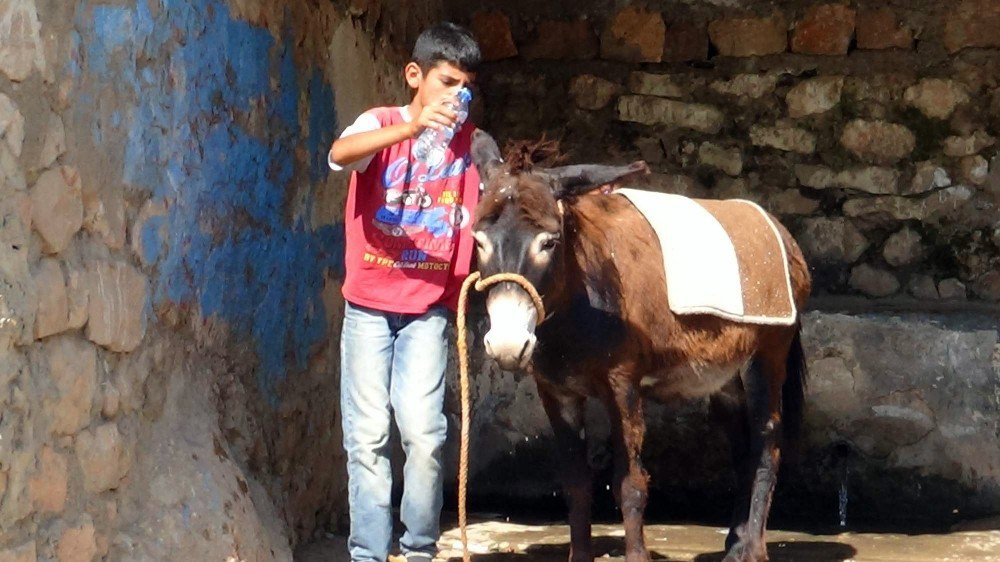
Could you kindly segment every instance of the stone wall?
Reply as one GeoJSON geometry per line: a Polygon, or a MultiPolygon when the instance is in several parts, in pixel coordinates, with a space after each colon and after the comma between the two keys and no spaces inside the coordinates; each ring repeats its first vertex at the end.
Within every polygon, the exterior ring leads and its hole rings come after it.
{"type": "MultiPolygon", "coordinates": [[[[646,188],[708,198],[742,197],[758,201],[788,225],[807,254],[817,285],[804,327],[811,371],[803,470],[783,483],[777,510],[836,523],[840,485],[848,494],[851,516],[883,521],[919,518],[940,522],[1000,511],[1000,462],[994,446],[1000,427],[1000,365],[997,321],[1000,274],[1000,51],[1000,4],[989,0],[891,2],[752,1],[683,0],[550,2],[490,1],[446,4],[475,29],[490,61],[479,75],[478,122],[500,139],[558,137],[573,163],[648,161],[655,172],[645,180],[646,188]]],[[[532,383],[486,365],[479,374],[472,492],[484,502],[503,496],[538,502],[557,492],[546,423],[532,383]]],[[[708,419],[703,403],[650,410],[646,457],[660,498],[652,506],[676,517],[718,516],[732,498],[724,436],[708,419]]],[[[594,407],[592,464],[608,470],[602,413],[594,407]]]]}
{"type": "Polygon", "coordinates": [[[798,236],[815,270],[819,295],[849,295],[917,301],[917,307],[969,300],[993,304],[1000,299],[1000,144],[1000,40],[993,30],[1000,21],[1000,6],[990,0],[897,3],[784,1],[780,2],[683,1],[539,3],[527,1],[461,5],[493,62],[481,74],[484,127],[503,139],[546,135],[561,139],[574,160],[626,161],[643,157],[656,171],[647,184],[654,189],[708,197],[741,197],[756,200],[781,217],[798,236]]]}
{"type": "Polygon", "coordinates": [[[328,175],[324,154],[335,134],[367,106],[406,99],[400,72],[406,46],[440,9],[435,3],[376,2],[269,2],[265,0],[115,1],[0,0],[0,487],[0,560],[290,560],[293,543],[338,523],[346,488],[339,432],[337,374],[344,180],[328,175]]]}

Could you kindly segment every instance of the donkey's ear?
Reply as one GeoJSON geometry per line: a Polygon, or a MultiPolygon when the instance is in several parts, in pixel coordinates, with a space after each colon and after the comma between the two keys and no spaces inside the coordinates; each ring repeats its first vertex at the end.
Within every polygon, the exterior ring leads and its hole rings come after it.
{"type": "Polygon", "coordinates": [[[644,175],[649,173],[649,166],[643,161],[637,161],[625,166],[614,166],[590,164],[586,165],[575,165],[544,169],[539,171],[555,179],[554,194],[557,199],[583,194],[596,188],[638,175],[644,175]]]}
{"type": "Polygon", "coordinates": [[[480,129],[476,129],[473,133],[471,143],[471,153],[473,162],[476,166],[481,179],[484,184],[487,183],[492,176],[502,165],[502,160],[499,148],[492,136],[480,129]]]}

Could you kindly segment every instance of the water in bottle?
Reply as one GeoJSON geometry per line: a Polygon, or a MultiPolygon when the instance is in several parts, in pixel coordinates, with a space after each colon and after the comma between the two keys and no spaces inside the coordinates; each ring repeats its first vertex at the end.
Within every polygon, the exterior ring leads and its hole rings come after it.
{"type": "Polygon", "coordinates": [[[437,130],[427,127],[416,140],[412,149],[412,154],[415,159],[426,163],[428,167],[436,167],[443,162],[448,145],[463,122],[467,119],[472,95],[471,91],[467,88],[461,88],[456,97],[456,101],[447,105],[457,113],[456,123],[452,127],[448,127],[437,130]]]}

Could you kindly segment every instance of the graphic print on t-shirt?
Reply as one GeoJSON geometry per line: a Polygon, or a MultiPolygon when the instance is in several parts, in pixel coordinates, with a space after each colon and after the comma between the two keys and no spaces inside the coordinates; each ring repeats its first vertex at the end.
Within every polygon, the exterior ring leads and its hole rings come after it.
{"type": "Polygon", "coordinates": [[[374,213],[372,224],[378,232],[370,239],[363,259],[368,263],[401,269],[449,269],[456,232],[468,224],[470,213],[463,205],[461,194],[453,189],[439,190],[445,186],[459,187],[447,179],[462,176],[470,162],[470,156],[443,162],[440,166],[428,168],[424,163],[400,155],[386,166],[381,181],[385,201],[374,213]]]}

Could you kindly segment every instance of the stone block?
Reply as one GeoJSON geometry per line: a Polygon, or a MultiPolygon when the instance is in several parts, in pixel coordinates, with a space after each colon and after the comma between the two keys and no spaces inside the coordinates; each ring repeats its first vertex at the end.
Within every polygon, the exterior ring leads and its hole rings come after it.
{"type": "Polygon", "coordinates": [[[870,243],[858,229],[849,221],[843,218],[823,218],[807,218],[803,223],[800,231],[796,237],[803,251],[808,259],[833,264],[849,264],[855,262],[864,252],[868,247],[870,243]]]}
{"type": "Polygon", "coordinates": [[[791,50],[796,53],[815,55],[843,55],[847,54],[854,32],[856,14],[854,10],[848,6],[841,4],[823,4],[810,7],[806,12],[802,20],[796,22],[791,42],[791,50]]]}
{"type": "Polygon", "coordinates": [[[739,148],[725,148],[709,142],[703,142],[699,148],[699,162],[704,165],[719,169],[731,176],[739,176],[743,169],[743,162],[742,153],[739,148]]]}
{"type": "Polygon", "coordinates": [[[719,80],[710,84],[710,88],[715,92],[723,94],[758,99],[774,92],[779,76],[776,72],[768,74],[740,74],[728,80],[719,80]]]}
{"type": "Polygon", "coordinates": [[[66,458],[48,446],[44,446],[39,455],[35,474],[30,477],[28,487],[31,500],[36,511],[44,513],[62,513],[67,498],[68,482],[68,464],[66,458]]]}
{"type": "Polygon", "coordinates": [[[945,26],[943,38],[944,45],[949,52],[954,53],[968,47],[979,47],[983,48],[1000,47],[1000,36],[997,32],[1000,27],[1000,4],[993,0],[962,0],[953,5],[949,3],[945,12],[945,26]]]}
{"type": "Polygon", "coordinates": [[[85,284],[88,297],[88,320],[86,328],[86,335],[92,342],[117,352],[126,352],[135,349],[141,341],[145,332],[145,313],[148,285],[146,276],[131,266],[123,263],[98,262],[90,265],[86,273],[85,284]]]}
{"type": "Polygon", "coordinates": [[[759,56],[784,53],[787,49],[787,22],[782,15],[777,13],[767,18],[730,18],[711,21],[708,28],[710,40],[722,56],[742,57],[759,56]]]}
{"type": "Polygon", "coordinates": [[[95,529],[91,521],[80,525],[64,529],[59,538],[55,550],[59,562],[92,562],[97,553],[97,547],[95,537],[95,529]]]}
{"type": "Polygon", "coordinates": [[[645,62],[660,62],[663,56],[666,30],[661,14],[633,6],[629,6],[622,9],[615,14],[601,36],[601,57],[605,59],[636,63],[645,62]]]}
{"type": "Polygon", "coordinates": [[[913,31],[899,22],[896,14],[891,8],[864,8],[859,11],[857,18],[857,45],[859,49],[872,50],[899,49],[911,49],[913,44],[913,31]]]}
{"type": "Polygon", "coordinates": [[[131,448],[127,446],[115,423],[109,421],[92,430],[83,431],[77,436],[75,452],[83,473],[84,488],[89,493],[94,494],[117,488],[131,466],[131,448]]]}
{"type": "Polygon", "coordinates": [[[684,76],[643,72],[633,72],[629,74],[628,88],[631,93],[672,98],[681,98],[690,93],[690,78],[684,76]]]}
{"type": "Polygon", "coordinates": [[[893,164],[910,155],[916,145],[916,136],[903,125],[881,121],[869,121],[857,119],[848,123],[843,130],[840,141],[843,146],[863,161],[885,165],[893,164]]]}
{"type": "Polygon", "coordinates": [[[891,295],[895,293],[899,290],[900,286],[899,282],[891,272],[873,267],[867,264],[860,264],[852,269],[849,282],[851,287],[869,296],[876,297],[883,297],[891,295]]]}
{"type": "Polygon", "coordinates": [[[677,21],[667,25],[662,58],[663,62],[686,62],[707,60],[709,52],[709,42],[707,28],[705,24],[681,21],[677,21]]]}
{"type": "Polygon", "coordinates": [[[965,87],[953,80],[934,78],[925,78],[917,84],[910,87],[906,90],[904,98],[907,104],[916,108],[929,117],[943,120],[951,116],[956,107],[969,101],[969,95],[965,87]]]}
{"type": "Polygon", "coordinates": [[[840,103],[844,85],[844,78],[840,76],[823,76],[804,81],[792,88],[785,97],[787,103],[790,117],[797,118],[826,112],[840,103]]]}
{"type": "Polygon", "coordinates": [[[12,99],[0,92],[0,137],[7,145],[13,155],[17,157],[21,155],[25,133],[25,119],[12,99]]]}
{"type": "Polygon", "coordinates": [[[900,267],[908,265],[918,260],[922,257],[924,250],[920,234],[908,227],[905,227],[890,236],[883,247],[882,254],[887,263],[895,267],[900,267]]]}
{"type": "Polygon", "coordinates": [[[49,419],[51,432],[56,435],[73,435],[89,424],[97,381],[97,358],[96,349],[87,342],[70,335],[59,335],[46,340],[41,350],[47,363],[48,373],[54,392],[43,400],[42,404],[44,416],[49,419]]]}
{"type": "Polygon", "coordinates": [[[589,74],[577,75],[570,81],[568,91],[569,95],[573,100],[577,107],[588,110],[598,110],[607,106],[623,89],[620,84],[589,74]]]}
{"type": "Polygon", "coordinates": [[[568,21],[555,21],[547,20],[539,23],[532,41],[523,47],[522,54],[527,60],[545,59],[568,60],[587,60],[595,58],[598,53],[598,41],[588,21],[584,20],[568,21]]]}
{"type": "Polygon", "coordinates": [[[34,337],[40,339],[67,330],[69,326],[69,314],[67,290],[62,268],[57,260],[43,258],[38,265],[33,273],[33,280],[35,284],[38,304],[34,326],[34,337]]]}
{"type": "Polygon", "coordinates": [[[63,167],[44,172],[32,188],[30,193],[32,214],[32,225],[42,238],[44,252],[51,254],[59,253],[67,247],[70,241],[83,225],[83,206],[80,176],[76,170],[70,167],[63,167]]]}
{"type": "Polygon", "coordinates": [[[471,29],[479,44],[484,61],[494,61],[516,56],[518,52],[511,34],[510,21],[506,14],[498,10],[480,10],[473,14],[471,22],[471,29]]]}
{"type": "Polygon", "coordinates": [[[802,154],[813,154],[816,149],[816,138],[814,134],[807,130],[795,127],[753,125],[750,131],[751,142],[756,146],[765,146],[788,152],[794,152],[802,154]]]}
{"type": "Polygon", "coordinates": [[[649,125],[663,125],[693,129],[700,132],[714,134],[721,130],[725,118],[721,111],[714,107],[702,104],[688,103],[651,96],[628,95],[619,97],[618,108],[619,120],[641,123],[649,125]]]}
{"type": "Polygon", "coordinates": [[[36,69],[44,73],[46,69],[45,53],[40,32],[41,26],[38,16],[35,0],[14,0],[0,4],[0,72],[16,83],[23,81],[36,69]]]}

